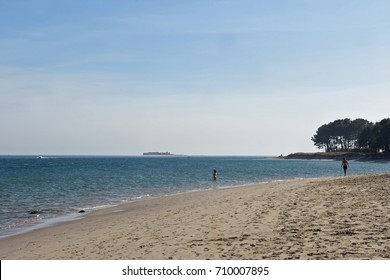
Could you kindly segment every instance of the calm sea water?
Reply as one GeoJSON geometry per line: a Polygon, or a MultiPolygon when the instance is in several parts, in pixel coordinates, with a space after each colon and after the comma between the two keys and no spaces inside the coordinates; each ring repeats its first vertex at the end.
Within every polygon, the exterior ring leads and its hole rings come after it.
{"type": "MultiPolygon", "coordinates": [[[[239,186],[281,180],[322,177],[342,176],[341,163],[336,161],[302,160],[274,160],[258,157],[174,157],[168,156],[150,157],[46,157],[42,158],[17,156],[19,157],[0,157],[0,237],[28,230],[64,219],[72,219],[82,216],[78,213],[81,209],[87,212],[98,208],[116,205],[126,202],[185,192],[208,189],[239,186]],[[219,177],[217,181],[212,180],[213,169],[218,170],[219,177]]],[[[350,162],[349,175],[390,172],[390,164],[350,162]]]]}

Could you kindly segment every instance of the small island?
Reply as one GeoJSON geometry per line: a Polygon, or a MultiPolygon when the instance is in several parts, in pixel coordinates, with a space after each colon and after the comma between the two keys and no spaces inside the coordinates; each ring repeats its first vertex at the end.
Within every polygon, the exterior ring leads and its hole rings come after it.
{"type": "Polygon", "coordinates": [[[171,156],[174,155],[169,152],[146,152],[142,154],[145,156],[171,156]]]}

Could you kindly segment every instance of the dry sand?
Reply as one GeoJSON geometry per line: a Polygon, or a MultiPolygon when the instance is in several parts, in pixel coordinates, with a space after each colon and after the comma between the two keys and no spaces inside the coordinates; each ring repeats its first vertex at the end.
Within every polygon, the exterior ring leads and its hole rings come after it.
{"type": "Polygon", "coordinates": [[[90,213],[83,219],[46,228],[0,240],[0,259],[201,259],[390,259],[390,174],[338,178],[316,179],[271,183],[247,187],[190,193],[131,203],[90,213]]]}

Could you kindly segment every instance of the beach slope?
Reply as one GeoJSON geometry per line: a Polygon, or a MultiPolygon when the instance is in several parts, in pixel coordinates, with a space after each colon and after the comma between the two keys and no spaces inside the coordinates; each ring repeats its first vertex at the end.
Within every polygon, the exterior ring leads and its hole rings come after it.
{"type": "Polygon", "coordinates": [[[301,180],[270,183],[247,187],[196,192],[131,203],[90,213],[80,220],[65,223],[0,240],[0,259],[201,259],[390,259],[390,174],[380,174],[334,178],[301,180]]]}

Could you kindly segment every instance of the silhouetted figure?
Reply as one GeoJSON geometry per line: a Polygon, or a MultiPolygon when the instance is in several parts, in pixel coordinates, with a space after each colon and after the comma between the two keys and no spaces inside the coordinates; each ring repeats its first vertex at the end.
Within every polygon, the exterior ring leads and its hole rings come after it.
{"type": "Polygon", "coordinates": [[[213,174],[213,179],[214,181],[217,180],[217,170],[214,169],[213,174]]]}
{"type": "Polygon", "coordinates": [[[343,158],[341,166],[343,167],[344,172],[344,176],[348,175],[347,174],[347,170],[349,165],[348,161],[344,158],[343,158]]]}

